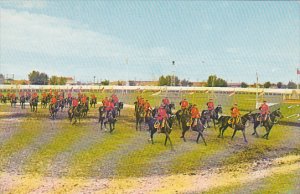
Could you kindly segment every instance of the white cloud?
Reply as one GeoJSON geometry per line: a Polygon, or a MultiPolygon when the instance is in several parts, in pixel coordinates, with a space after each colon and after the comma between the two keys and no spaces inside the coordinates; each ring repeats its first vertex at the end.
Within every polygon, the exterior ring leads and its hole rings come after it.
{"type": "Polygon", "coordinates": [[[69,56],[115,58],[119,58],[123,61],[126,57],[133,58],[138,58],[149,59],[168,55],[169,51],[167,49],[163,48],[140,49],[126,45],[117,37],[106,35],[91,30],[86,26],[71,20],[63,19],[40,14],[29,13],[25,11],[19,12],[15,10],[7,9],[1,9],[1,47],[6,50],[27,52],[28,53],[35,53],[58,57],[69,56]]]}

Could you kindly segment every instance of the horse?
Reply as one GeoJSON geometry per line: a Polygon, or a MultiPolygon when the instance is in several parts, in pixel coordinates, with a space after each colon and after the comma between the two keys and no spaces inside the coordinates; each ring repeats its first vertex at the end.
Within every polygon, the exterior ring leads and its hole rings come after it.
{"type": "MultiPolygon", "coordinates": [[[[237,130],[241,130],[243,134],[244,140],[244,142],[248,142],[245,135],[246,122],[251,119],[251,112],[248,113],[244,115],[237,119],[241,119],[235,125],[233,134],[231,138],[233,141],[233,139],[235,135],[237,130]]],[[[223,138],[224,131],[229,127],[233,128],[232,124],[232,120],[231,116],[221,116],[218,121],[221,125],[219,129],[219,133],[218,137],[222,137],[223,138]]]]}
{"type": "MultiPolygon", "coordinates": [[[[262,137],[268,140],[269,134],[274,124],[276,124],[278,122],[277,117],[282,118],[283,118],[283,116],[279,109],[278,109],[274,111],[269,115],[268,115],[266,120],[264,121],[262,121],[262,126],[265,127],[266,131],[266,134],[262,137]]],[[[254,125],[254,133],[253,131],[252,135],[256,135],[258,138],[258,134],[256,128],[261,124],[260,119],[260,113],[256,113],[251,115],[253,117],[254,125]]]]}
{"type": "Polygon", "coordinates": [[[72,97],[68,97],[66,100],[66,107],[71,107],[72,105],[72,97]]]}
{"type": "Polygon", "coordinates": [[[105,107],[104,106],[100,106],[99,109],[99,117],[98,121],[100,124],[100,126],[101,130],[102,130],[105,118],[106,118],[106,114],[105,107]]]}
{"type": "Polygon", "coordinates": [[[114,109],[112,110],[107,112],[106,119],[104,121],[104,126],[106,130],[106,124],[109,123],[110,129],[110,133],[114,132],[112,131],[115,130],[115,124],[117,120],[116,119],[116,113],[114,109]]]}
{"type": "Polygon", "coordinates": [[[212,121],[214,125],[214,128],[216,128],[216,120],[217,122],[219,117],[219,113],[220,113],[224,112],[222,110],[222,106],[220,105],[218,105],[215,109],[211,111],[207,110],[203,110],[201,114],[201,116],[205,117],[206,119],[206,123],[204,124],[206,128],[207,127],[210,128],[209,123],[210,122],[212,121]]]}
{"type": "Polygon", "coordinates": [[[48,103],[47,97],[43,97],[41,101],[41,108],[46,108],[48,103]]]}
{"type": "MultiPolygon", "coordinates": [[[[166,124],[161,128],[161,133],[164,133],[166,137],[165,136],[165,141],[164,145],[166,146],[167,142],[167,140],[169,140],[171,147],[172,151],[173,149],[173,147],[172,142],[170,136],[170,134],[172,130],[172,126],[176,118],[176,115],[172,115],[166,120],[166,124]]],[[[154,145],[154,141],[153,136],[157,131],[157,129],[159,125],[159,121],[152,117],[151,117],[147,123],[148,123],[150,134],[150,140],[154,145]]]]}
{"type": "Polygon", "coordinates": [[[96,108],[97,100],[97,98],[92,98],[90,101],[90,106],[96,108]]]}
{"type": "Polygon", "coordinates": [[[59,110],[59,106],[58,103],[54,103],[56,104],[50,104],[49,106],[50,118],[54,119],[52,120],[56,119],[56,115],[59,110]]]}
{"type": "Polygon", "coordinates": [[[115,109],[117,116],[120,116],[120,113],[123,108],[123,102],[119,102],[115,104],[115,109]]]}
{"type": "Polygon", "coordinates": [[[7,100],[7,97],[3,96],[0,98],[1,102],[6,104],[7,100]]]}
{"type": "Polygon", "coordinates": [[[88,106],[88,102],[86,102],[86,103],[81,105],[82,109],[82,117],[86,117],[89,110],[88,106]]]}
{"type": "Polygon", "coordinates": [[[192,105],[189,105],[189,107],[183,111],[183,109],[178,110],[175,114],[176,116],[177,121],[180,128],[181,130],[181,118],[183,114],[185,114],[189,113],[192,107],[192,105]]]}
{"type": "Polygon", "coordinates": [[[61,112],[62,112],[65,106],[65,99],[61,99],[63,100],[58,100],[58,108],[62,109],[61,110],[61,112]]]}
{"type": "Polygon", "coordinates": [[[144,108],[142,106],[138,106],[140,107],[137,107],[135,112],[136,122],[136,131],[138,131],[138,127],[141,132],[142,128],[142,122],[144,121],[145,113],[144,108]]]}
{"type": "Polygon", "coordinates": [[[20,103],[21,109],[25,109],[25,99],[26,101],[25,96],[21,96],[20,99],[20,103]]]}
{"type": "Polygon", "coordinates": [[[197,135],[196,143],[200,142],[199,141],[200,135],[205,145],[207,145],[204,137],[203,134],[204,128],[205,130],[204,124],[206,123],[206,119],[205,117],[197,118],[193,120],[191,117],[191,113],[182,115],[181,120],[182,127],[181,125],[182,130],[182,134],[181,138],[183,138],[184,142],[186,142],[185,135],[186,132],[191,128],[193,131],[198,132],[198,137],[197,135]]]}
{"type": "Polygon", "coordinates": [[[30,98],[30,102],[31,112],[37,112],[38,104],[38,97],[35,98],[31,99],[30,98]]]}
{"type": "Polygon", "coordinates": [[[77,119],[78,119],[80,124],[80,119],[82,115],[82,109],[80,105],[76,107],[70,107],[68,111],[68,116],[71,123],[74,124],[77,123],[77,119]],[[72,123],[72,119],[74,118],[74,122],[72,123]]]}
{"type": "Polygon", "coordinates": [[[12,97],[10,98],[11,106],[12,107],[16,107],[17,99],[17,97],[12,97]]]}

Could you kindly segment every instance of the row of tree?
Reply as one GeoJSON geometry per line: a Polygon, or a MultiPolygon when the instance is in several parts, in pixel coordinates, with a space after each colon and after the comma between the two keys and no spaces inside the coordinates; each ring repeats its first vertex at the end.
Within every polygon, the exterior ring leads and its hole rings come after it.
{"type": "MultiPolygon", "coordinates": [[[[262,88],[277,88],[281,89],[282,88],[295,89],[297,88],[297,84],[291,81],[289,81],[287,85],[286,85],[281,82],[276,83],[278,84],[272,83],[268,81],[268,82],[263,83],[265,84],[259,84],[259,87],[262,88]]],[[[250,86],[247,83],[243,82],[241,84],[242,89],[243,88],[247,88],[250,86]]],[[[255,86],[257,85],[255,84],[254,84],[255,86]]]]}
{"type": "Polygon", "coordinates": [[[49,85],[47,84],[54,85],[65,85],[67,81],[67,78],[65,77],[59,76],[61,77],[55,76],[51,76],[50,79],[46,73],[41,73],[38,71],[32,71],[28,76],[30,83],[34,85],[49,85]]]}
{"type": "MultiPolygon", "coordinates": [[[[181,80],[176,76],[169,75],[165,76],[163,76],[163,75],[159,77],[158,84],[160,86],[173,86],[171,85],[180,86],[190,86],[190,88],[193,84],[193,83],[186,79],[181,80]]],[[[215,75],[210,75],[208,79],[206,85],[208,87],[227,87],[228,84],[227,83],[224,79],[219,78],[215,75]]]]}

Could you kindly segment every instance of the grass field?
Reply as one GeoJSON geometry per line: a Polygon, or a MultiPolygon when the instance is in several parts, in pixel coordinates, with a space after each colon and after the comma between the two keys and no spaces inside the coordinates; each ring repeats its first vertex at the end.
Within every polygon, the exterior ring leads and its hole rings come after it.
{"type": "MultiPolygon", "coordinates": [[[[26,193],[31,192],[42,193],[88,192],[111,193],[198,193],[202,192],[213,193],[295,193],[299,192],[300,166],[300,127],[297,118],[285,118],[289,115],[300,113],[300,105],[281,104],[281,110],[285,117],[279,124],[275,125],[271,132],[268,140],[251,136],[252,130],[252,124],[245,132],[250,143],[245,144],[241,133],[237,133],[235,139],[231,141],[232,129],[226,130],[224,139],[217,138],[218,130],[213,128],[206,129],[204,134],[208,145],[204,145],[202,141],[195,143],[196,133],[187,131],[187,142],[183,142],[180,138],[181,131],[176,124],[171,134],[174,147],[174,151],[170,150],[170,145],[164,146],[164,134],[155,134],[155,145],[148,143],[149,136],[148,131],[135,131],[134,114],[133,109],[125,108],[118,119],[115,131],[111,134],[102,130],[97,122],[98,110],[91,108],[87,118],[84,118],[80,124],[72,125],[68,121],[66,111],[58,113],[57,120],[50,120],[47,109],[39,109],[37,113],[31,113],[29,109],[21,110],[20,107],[12,108],[8,105],[0,104],[0,193],[26,193]]],[[[233,100],[238,102],[244,112],[252,110],[255,102],[255,95],[238,94],[224,106],[224,113],[229,114],[229,105],[233,100]]],[[[190,101],[204,107],[207,97],[206,93],[182,94],[190,101]]],[[[154,105],[159,105],[162,96],[156,96],[151,92],[140,93],[154,105]]],[[[133,104],[137,93],[120,95],[120,99],[129,104],[133,104]]],[[[98,93],[98,100],[112,93],[98,93]]],[[[258,131],[261,137],[265,131],[262,127],[258,131]]]]}

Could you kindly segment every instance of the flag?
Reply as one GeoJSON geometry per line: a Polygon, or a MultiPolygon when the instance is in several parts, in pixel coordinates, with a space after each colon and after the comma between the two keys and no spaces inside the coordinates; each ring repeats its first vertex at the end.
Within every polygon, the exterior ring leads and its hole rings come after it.
{"type": "Polygon", "coordinates": [[[297,69],[297,73],[299,76],[300,72],[300,69],[298,67],[297,69]]]}

